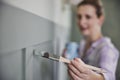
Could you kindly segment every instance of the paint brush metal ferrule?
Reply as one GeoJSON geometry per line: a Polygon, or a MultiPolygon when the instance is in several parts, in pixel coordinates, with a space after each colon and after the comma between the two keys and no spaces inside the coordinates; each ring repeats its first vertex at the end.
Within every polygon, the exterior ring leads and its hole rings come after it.
{"type": "Polygon", "coordinates": [[[51,57],[47,58],[54,61],[58,61],[59,63],[59,59],[57,58],[51,57]]]}

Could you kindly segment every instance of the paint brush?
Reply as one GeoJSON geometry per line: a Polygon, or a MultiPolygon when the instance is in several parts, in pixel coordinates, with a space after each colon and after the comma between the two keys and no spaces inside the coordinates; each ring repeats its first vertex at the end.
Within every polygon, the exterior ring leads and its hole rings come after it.
{"type": "MultiPolygon", "coordinates": [[[[59,58],[51,57],[48,52],[42,52],[41,55],[42,53],[42,57],[52,60],[65,63],[69,64],[70,62],[71,61],[61,56],[59,58]]],[[[100,68],[99,68],[86,64],[86,67],[98,73],[105,73],[106,71],[100,68]]]]}
{"type": "Polygon", "coordinates": [[[70,60],[67,59],[60,56],[60,58],[51,57],[48,52],[44,52],[46,53],[42,53],[42,57],[47,58],[51,60],[52,60],[65,63],[70,63],[70,60]]]}

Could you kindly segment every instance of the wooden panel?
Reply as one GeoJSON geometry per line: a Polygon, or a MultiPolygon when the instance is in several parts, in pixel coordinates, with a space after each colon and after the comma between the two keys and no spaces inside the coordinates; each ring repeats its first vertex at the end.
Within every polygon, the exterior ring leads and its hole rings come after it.
{"type": "Polygon", "coordinates": [[[23,57],[22,50],[17,50],[19,51],[15,51],[8,53],[0,55],[0,80],[24,80],[23,77],[23,57]]]}

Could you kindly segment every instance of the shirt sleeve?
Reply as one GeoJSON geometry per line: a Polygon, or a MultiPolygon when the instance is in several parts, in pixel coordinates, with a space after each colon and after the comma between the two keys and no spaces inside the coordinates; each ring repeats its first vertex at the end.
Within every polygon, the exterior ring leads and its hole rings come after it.
{"type": "Polygon", "coordinates": [[[116,68],[119,56],[119,52],[117,50],[107,46],[105,46],[100,52],[100,63],[99,64],[100,68],[104,69],[106,72],[107,73],[103,73],[104,79],[107,80],[115,80],[116,77],[115,76],[116,68]]]}

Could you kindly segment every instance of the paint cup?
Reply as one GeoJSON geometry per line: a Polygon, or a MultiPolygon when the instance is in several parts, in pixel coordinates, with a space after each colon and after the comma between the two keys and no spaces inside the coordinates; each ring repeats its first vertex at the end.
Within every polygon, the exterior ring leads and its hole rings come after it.
{"type": "Polygon", "coordinates": [[[78,43],[74,42],[70,42],[66,44],[66,53],[65,51],[66,58],[71,60],[77,57],[79,57],[78,53],[79,51],[79,47],[78,43]]]}

